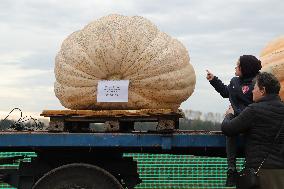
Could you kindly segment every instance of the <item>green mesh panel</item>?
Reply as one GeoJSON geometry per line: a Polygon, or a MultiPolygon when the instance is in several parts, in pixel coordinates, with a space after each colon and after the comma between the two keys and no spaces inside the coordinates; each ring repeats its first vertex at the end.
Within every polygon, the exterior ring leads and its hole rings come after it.
{"type": "MultiPolygon", "coordinates": [[[[139,185],[134,188],[137,189],[188,189],[192,188],[197,189],[212,189],[225,188],[224,185],[226,177],[226,172],[227,166],[225,158],[212,157],[202,157],[187,155],[152,154],[134,154],[128,153],[123,156],[129,157],[133,157],[137,161],[138,165],[138,173],[140,174],[140,178],[144,181],[139,185]]],[[[25,161],[30,161],[31,157],[35,157],[37,155],[32,152],[0,152],[0,157],[11,157],[21,155],[26,155],[25,161]]],[[[14,164],[4,165],[3,164],[0,168],[18,168],[18,162],[14,164]]],[[[15,189],[5,184],[0,184],[0,189],[15,189]]],[[[237,164],[238,169],[240,170],[243,163],[243,159],[238,159],[237,164]]]]}
{"type": "MultiPolygon", "coordinates": [[[[132,157],[137,161],[138,165],[138,172],[143,182],[139,185],[134,188],[139,189],[187,189],[191,188],[198,189],[211,189],[225,188],[224,186],[226,178],[226,171],[227,167],[226,158],[210,157],[202,157],[187,155],[180,155],[158,154],[125,154],[125,156],[132,157]]],[[[243,159],[237,159],[237,166],[240,171],[243,164],[243,159]]]]}
{"type": "MultiPolygon", "coordinates": [[[[22,161],[29,162],[30,162],[32,157],[36,157],[36,154],[33,152],[0,152],[0,158],[11,157],[23,155],[26,156],[22,161]]],[[[14,169],[18,168],[19,162],[17,162],[13,164],[5,164],[0,166],[0,169],[7,169],[11,168],[9,169],[14,169]]],[[[3,183],[0,183],[0,189],[15,189],[15,188],[3,183]]]]}

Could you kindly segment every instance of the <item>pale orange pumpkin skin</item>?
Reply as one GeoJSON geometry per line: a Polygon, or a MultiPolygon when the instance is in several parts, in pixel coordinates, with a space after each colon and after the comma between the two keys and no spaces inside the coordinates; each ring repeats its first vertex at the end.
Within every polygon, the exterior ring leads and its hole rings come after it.
{"type": "Polygon", "coordinates": [[[57,97],[63,106],[70,109],[149,109],[164,108],[176,110],[183,101],[187,100],[194,90],[196,78],[194,70],[192,66],[189,62],[189,56],[187,51],[181,42],[158,30],[156,26],[148,20],[142,17],[136,16],[108,15],[92,22],[80,30],[71,34],[64,41],[56,57],[55,64],[55,74],[56,80],[54,90],[57,97]],[[97,102],[96,96],[97,92],[97,85],[99,80],[129,80],[129,99],[127,103],[109,103],[97,102]]]}
{"type": "Polygon", "coordinates": [[[262,71],[268,72],[274,74],[280,82],[281,85],[280,96],[283,102],[284,100],[284,36],[282,36],[268,43],[265,47],[261,52],[260,57],[262,64],[262,71]]]}

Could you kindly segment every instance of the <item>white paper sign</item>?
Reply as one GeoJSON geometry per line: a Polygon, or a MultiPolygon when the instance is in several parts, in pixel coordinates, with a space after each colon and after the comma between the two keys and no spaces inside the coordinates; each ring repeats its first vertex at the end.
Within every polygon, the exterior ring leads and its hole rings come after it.
{"type": "Polygon", "coordinates": [[[128,94],[129,80],[102,80],[98,82],[97,93],[97,102],[128,102],[128,94]]]}

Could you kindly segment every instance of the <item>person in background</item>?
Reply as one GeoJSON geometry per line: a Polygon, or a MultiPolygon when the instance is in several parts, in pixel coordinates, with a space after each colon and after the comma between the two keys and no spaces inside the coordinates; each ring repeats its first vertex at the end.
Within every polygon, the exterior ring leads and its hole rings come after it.
{"type": "Polygon", "coordinates": [[[233,108],[229,108],[226,112],[225,117],[221,125],[221,129],[224,134],[228,136],[236,136],[243,132],[245,139],[245,167],[255,169],[253,170],[258,170],[263,161],[263,164],[259,171],[260,181],[260,189],[284,189],[284,158],[282,153],[281,155],[281,149],[283,149],[284,140],[283,136],[284,132],[284,105],[279,96],[280,84],[276,77],[269,73],[264,72],[257,75],[255,79],[256,82],[253,91],[253,101],[256,103],[251,104],[246,108],[240,114],[236,116],[233,108]],[[278,140],[274,141],[277,135],[280,136],[278,140]]]}
{"type": "MultiPolygon", "coordinates": [[[[239,115],[247,106],[253,102],[252,95],[253,85],[253,81],[254,77],[258,74],[261,68],[261,61],[256,58],[255,56],[251,55],[243,55],[239,57],[239,58],[236,64],[235,71],[235,77],[232,78],[229,85],[225,85],[218,77],[214,76],[211,72],[207,70],[207,79],[210,83],[220,95],[224,98],[229,98],[230,103],[235,113],[235,116],[239,115]]],[[[227,160],[228,166],[227,175],[226,186],[233,186],[236,184],[236,180],[238,175],[236,167],[236,152],[237,148],[236,141],[236,137],[226,137],[226,146],[227,160]]]]}

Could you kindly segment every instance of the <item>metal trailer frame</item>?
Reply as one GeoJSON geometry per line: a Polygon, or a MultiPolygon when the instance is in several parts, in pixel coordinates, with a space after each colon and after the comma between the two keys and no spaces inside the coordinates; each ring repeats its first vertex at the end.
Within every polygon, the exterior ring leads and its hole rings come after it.
{"type": "MultiPolygon", "coordinates": [[[[47,110],[42,113],[43,116],[50,117],[49,131],[30,131],[10,132],[6,131],[0,133],[0,151],[29,151],[36,152],[37,157],[32,158],[31,162],[27,162],[21,161],[24,157],[19,156],[0,159],[0,164],[12,163],[16,161],[20,161],[19,168],[14,170],[8,169],[0,169],[0,181],[6,182],[19,189],[43,189],[42,186],[56,184],[69,178],[63,176],[82,170],[77,176],[85,180],[84,171],[88,171],[91,167],[93,173],[100,172],[95,176],[117,184],[116,188],[120,188],[120,184],[124,187],[131,189],[141,182],[137,169],[137,162],[130,157],[123,157],[123,153],[155,153],[186,154],[206,156],[225,156],[225,148],[226,140],[224,135],[220,132],[192,131],[186,131],[178,130],[179,117],[182,117],[182,112],[173,112],[170,110],[158,110],[116,110],[94,111],[81,110],[75,111],[70,110],[58,111],[47,110]],[[157,122],[161,129],[154,131],[138,131],[128,130],[129,126],[133,128],[134,122],[145,122],[157,122]],[[88,130],[89,123],[103,123],[110,126],[117,126],[115,131],[98,133],[88,130]],[[87,129],[86,133],[82,128],[87,129]],[[50,131],[57,132],[52,134],[50,131]]],[[[115,189],[112,187],[105,187],[108,189],[115,189]]],[[[83,181],[89,182],[93,179],[83,181]]]]}
{"type": "MultiPolygon", "coordinates": [[[[76,163],[80,163],[101,168],[112,175],[126,187],[130,189],[141,182],[137,170],[137,163],[131,158],[122,157],[124,153],[128,152],[147,153],[159,153],[182,154],[186,154],[206,156],[225,156],[225,136],[220,132],[188,131],[176,131],[172,133],[153,133],[143,132],[121,133],[59,133],[37,132],[2,132],[0,135],[0,147],[1,151],[33,151],[37,153],[37,158],[32,158],[32,162],[21,162],[19,169],[14,170],[8,169],[0,170],[0,180],[8,183],[20,189],[30,189],[35,183],[53,170],[76,163]]],[[[15,157],[2,160],[0,162],[11,163],[24,158],[25,157],[15,157]]]]}
{"type": "Polygon", "coordinates": [[[177,131],[179,132],[167,133],[149,133],[143,132],[121,133],[59,133],[37,132],[4,132],[0,133],[0,148],[9,147],[7,148],[30,147],[105,147],[128,148],[145,148],[149,147],[154,148],[160,148],[163,150],[170,150],[174,148],[205,147],[203,148],[218,147],[225,147],[225,137],[219,132],[199,132],[177,131]]]}

